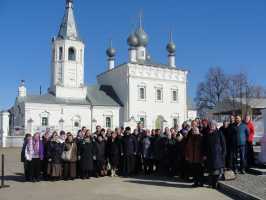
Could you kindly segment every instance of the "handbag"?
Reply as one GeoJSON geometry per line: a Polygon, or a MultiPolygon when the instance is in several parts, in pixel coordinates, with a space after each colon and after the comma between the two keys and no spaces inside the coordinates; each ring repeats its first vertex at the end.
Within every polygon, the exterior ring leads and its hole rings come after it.
{"type": "Polygon", "coordinates": [[[70,161],[71,160],[71,156],[73,144],[72,144],[70,149],[67,151],[63,151],[63,152],[61,156],[61,157],[63,161],[70,161]]]}
{"type": "Polygon", "coordinates": [[[231,170],[226,170],[225,169],[224,174],[225,181],[235,180],[236,178],[236,177],[235,173],[231,170]]]}

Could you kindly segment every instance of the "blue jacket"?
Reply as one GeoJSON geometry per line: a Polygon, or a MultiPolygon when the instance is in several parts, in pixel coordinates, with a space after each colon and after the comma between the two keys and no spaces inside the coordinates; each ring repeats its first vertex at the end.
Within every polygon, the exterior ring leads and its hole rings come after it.
{"type": "Polygon", "coordinates": [[[237,142],[238,146],[245,145],[246,145],[247,141],[248,141],[249,131],[249,130],[246,124],[242,123],[240,125],[236,125],[237,135],[237,142]]]}

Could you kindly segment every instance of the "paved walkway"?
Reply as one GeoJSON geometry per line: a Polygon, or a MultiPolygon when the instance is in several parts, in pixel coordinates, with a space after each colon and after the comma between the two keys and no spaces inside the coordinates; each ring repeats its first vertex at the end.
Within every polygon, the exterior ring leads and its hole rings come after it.
{"type": "Polygon", "coordinates": [[[247,174],[246,175],[242,175],[238,176],[236,180],[223,182],[222,183],[228,186],[235,188],[240,191],[242,191],[251,195],[257,197],[261,199],[265,199],[266,200],[266,176],[259,176],[247,174]]]}
{"type": "Polygon", "coordinates": [[[78,180],[66,182],[62,181],[58,182],[50,182],[28,183],[22,182],[21,174],[23,169],[21,163],[19,162],[19,149],[0,149],[0,153],[5,153],[7,157],[6,160],[7,184],[11,185],[11,188],[0,189],[0,200],[7,200],[21,199],[34,200],[36,199],[41,200],[68,200],[66,199],[75,200],[83,199],[102,200],[139,200],[143,199],[148,200],[150,199],[155,200],[175,200],[179,199],[186,200],[196,199],[213,200],[229,200],[230,198],[219,192],[208,188],[191,188],[190,184],[178,181],[175,179],[167,179],[155,177],[116,178],[107,177],[98,179],[94,178],[87,180],[78,180]]]}

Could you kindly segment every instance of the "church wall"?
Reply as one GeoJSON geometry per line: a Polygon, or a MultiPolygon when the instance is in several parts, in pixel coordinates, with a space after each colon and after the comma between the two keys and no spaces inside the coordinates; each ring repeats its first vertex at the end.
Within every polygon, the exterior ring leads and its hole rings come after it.
{"type": "Polygon", "coordinates": [[[128,117],[129,117],[128,112],[128,70],[127,66],[124,65],[124,66],[115,67],[114,69],[110,70],[107,72],[103,73],[96,77],[99,85],[111,85],[122,102],[124,106],[120,110],[120,112],[119,117],[120,115],[119,123],[121,127],[125,121],[129,120],[128,117]]]}
{"type": "Polygon", "coordinates": [[[173,120],[177,119],[179,126],[183,121],[187,120],[186,85],[186,72],[181,71],[158,68],[132,65],[129,71],[130,76],[129,80],[130,102],[129,113],[130,111],[130,116],[133,116],[135,120],[140,121],[140,118],[144,118],[145,123],[145,127],[150,128],[156,128],[156,120],[159,116],[163,116],[167,122],[165,125],[172,127],[173,125],[173,120]],[[145,100],[139,99],[139,87],[145,87],[145,100]],[[156,98],[156,89],[161,87],[162,91],[162,101],[158,101],[156,98]],[[172,99],[172,90],[178,90],[178,99],[175,103],[172,99]]]}
{"type": "Polygon", "coordinates": [[[51,86],[57,85],[63,85],[69,87],[78,87],[83,86],[84,82],[84,45],[83,43],[79,41],[69,40],[55,40],[54,42],[52,55],[52,68],[51,79],[52,81],[51,86]],[[68,49],[71,47],[75,49],[76,60],[72,61],[68,60],[68,49]],[[59,55],[59,48],[62,47],[62,57],[60,60],[59,55]]]}
{"type": "Polygon", "coordinates": [[[26,131],[33,133],[36,131],[45,131],[47,127],[51,128],[50,129],[59,131],[63,129],[63,130],[72,132],[74,135],[82,126],[86,126],[87,128],[91,128],[91,109],[89,105],[67,105],[51,104],[47,104],[27,103],[25,107],[25,122],[26,131]],[[42,126],[42,118],[46,118],[47,116],[48,122],[47,126],[42,126]],[[34,121],[30,124],[30,119],[34,121]]]}
{"type": "Polygon", "coordinates": [[[92,129],[93,133],[96,129],[96,125],[100,125],[103,128],[108,128],[106,125],[106,117],[110,117],[111,119],[111,127],[110,127],[112,130],[119,126],[119,114],[120,108],[116,107],[98,106],[93,106],[92,111],[92,116],[93,122],[92,129]]]}

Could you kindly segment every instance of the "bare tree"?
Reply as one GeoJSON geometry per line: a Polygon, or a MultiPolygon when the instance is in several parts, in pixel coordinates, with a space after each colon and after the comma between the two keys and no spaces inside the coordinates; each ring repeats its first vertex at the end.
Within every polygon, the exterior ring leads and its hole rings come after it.
{"type": "Polygon", "coordinates": [[[219,67],[212,67],[214,68],[210,68],[206,76],[206,80],[198,85],[196,99],[195,98],[200,113],[201,115],[205,115],[207,111],[213,108],[224,99],[227,95],[228,83],[228,79],[226,75],[223,70],[219,67]]]}

